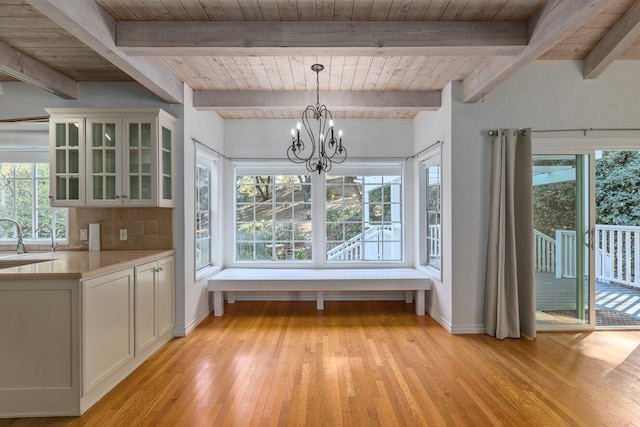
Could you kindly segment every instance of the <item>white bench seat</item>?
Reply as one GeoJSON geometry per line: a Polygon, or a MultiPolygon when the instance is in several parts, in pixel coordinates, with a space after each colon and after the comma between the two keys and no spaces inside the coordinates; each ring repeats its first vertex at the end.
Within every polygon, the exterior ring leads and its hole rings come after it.
{"type": "Polygon", "coordinates": [[[363,269],[271,269],[249,268],[228,268],[220,271],[208,279],[208,289],[213,292],[214,306],[214,316],[220,316],[224,315],[224,291],[228,292],[228,303],[236,302],[232,292],[239,291],[317,291],[317,310],[324,310],[324,291],[406,291],[406,303],[412,302],[412,293],[415,293],[415,311],[418,316],[425,316],[425,292],[431,289],[431,282],[427,274],[412,268],[363,269]]]}

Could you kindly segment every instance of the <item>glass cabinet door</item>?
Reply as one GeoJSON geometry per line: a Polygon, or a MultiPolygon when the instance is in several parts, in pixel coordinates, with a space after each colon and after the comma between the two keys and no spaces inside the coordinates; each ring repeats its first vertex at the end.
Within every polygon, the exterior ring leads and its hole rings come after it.
{"type": "Polygon", "coordinates": [[[124,187],[128,197],[124,204],[155,205],[157,196],[157,186],[155,177],[157,176],[157,129],[155,116],[143,119],[129,118],[124,121],[126,139],[124,155],[124,187]]]}
{"type": "Polygon", "coordinates": [[[161,133],[162,131],[160,148],[161,156],[161,165],[160,184],[162,190],[160,196],[163,201],[173,201],[173,172],[172,168],[173,162],[172,155],[173,157],[173,134],[172,130],[166,127],[162,126],[161,133]]]}
{"type": "Polygon", "coordinates": [[[84,134],[83,119],[77,118],[65,118],[67,119],[52,120],[50,127],[52,141],[51,160],[51,193],[50,198],[53,206],[61,203],[66,206],[71,205],[79,205],[84,203],[84,182],[81,178],[84,173],[84,157],[83,146],[84,134]]]}
{"type": "Polygon", "coordinates": [[[123,195],[120,177],[120,122],[120,118],[89,118],[87,122],[87,172],[88,196],[87,205],[93,203],[103,205],[107,203],[121,206],[123,195]]]}

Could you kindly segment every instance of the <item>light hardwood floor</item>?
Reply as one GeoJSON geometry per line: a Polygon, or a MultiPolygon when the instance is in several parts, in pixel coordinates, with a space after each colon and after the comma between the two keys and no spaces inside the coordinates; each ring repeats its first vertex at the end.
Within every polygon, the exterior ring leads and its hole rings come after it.
{"type": "Polygon", "coordinates": [[[431,318],[414,316],[413,307],[402,302],[327,302],[323,313],[316,311],[315,302],[240,302],[228,306],[224,318],[209,317],[187,337],[172,340],[82,417],[9,420],[0,420],[0,426],[81,425],[112,426],[144,425],[155,426],[263,426],[297,425],[320,426],[479,426],[494,425],[517,426],[568,425],[591,426],[640,425],[640,331],[540,333],[536,340],[499,340],[483,335],[451,336],[431,318]]]}

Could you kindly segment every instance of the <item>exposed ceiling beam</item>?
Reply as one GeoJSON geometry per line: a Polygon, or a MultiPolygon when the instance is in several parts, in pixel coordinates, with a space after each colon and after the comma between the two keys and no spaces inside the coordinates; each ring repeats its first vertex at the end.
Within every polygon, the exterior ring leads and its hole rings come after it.
{"type": "Polygon", "coordinates": [[[640,0],[637,0],[634,4],[627,12],[604,36],[585,58],[583,64],[583,77],[586,79],[595,79],[628,47],[640,37],[640,0]]]}
{"type": "Polygon", "coordinates": [[[77,99],[78,95],[78,83],[70,78],[44,64],[4,43],[0,41],[0,71],[26,83],[36,86],[64,99],[77,99]]]}
{"type": "MultiPolygon", "coordinates": [[[[319,91],[321,102],[335,109],[344,110],[406,111],[425,110],[437,110],[441,105],[441,91],[319,91]]],[[[268,108],[283,110],[295,110],[304,108],[316,100],[316,92],[308,91],[195,91],[193,103],[196,110],[222,110],[226,109],[243,110],[254,110],[268,108]]]]}
{"type": "Polygon", "coordinates": [[[152,56],[226,56],[265,55],[269,56],[310,55],[334,55],[351,56],[374,55],[451,55],[459,56],[502,55],[514,55],[523,50],[528,42],[527,26],[525,21],[513,22],[368,22],[364,21],[260,22],[250,21],[232,22],[121,21],[117,21],[116,45],[129,55],[152,56]]]}
{"type": "Polygon", "coordinates": [[[149,90],[168,103],[183,103],[183,84],[178,78],[161,65],[153,63],[141,58],[130,57],[115,46],[115,21],[93,1],[45,0],[27,0],[27,2],[47,17],[88,46],[149,90]]]}
{"type": "Polygon", "coordinates": [[[463,81],[462,90],[463,102],[477,102],[516,73],[524,68],[596,15],[606,7],[608,0],[549,0],[529,19],[529,30],[530,38],[528,46],[521,52],[513,58],[502,57],[492,58],[482,67],[475,70],[463,81]]]}

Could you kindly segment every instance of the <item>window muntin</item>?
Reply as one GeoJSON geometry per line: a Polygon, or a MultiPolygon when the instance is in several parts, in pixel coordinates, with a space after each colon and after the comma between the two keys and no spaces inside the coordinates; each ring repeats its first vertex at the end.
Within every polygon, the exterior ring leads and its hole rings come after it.
{"type": "Polygon", "coordinates": [[[402,206],[402,175],[379,175],[371,174],[345,175],[327,174],[325,203],[326,213],[326,261],[401,261],[403,257],[402,206]]]}
{"type": "Polygon", "coordinates": [[[196,272],[214,264],[213,232],[215,225],[215,217],[213,207],[213,200],[215,202],[217,165],[216,161],[200,153],[196,157],[195,192],[195,262],[196,272]]]}
{"type": "Polygon", "coordinates": [[[424,168],[424,175],[425,219],[425,228],[423,232],[424,256],[423,265],[427,265],[439,270],[441,269],[441,215],[442,189],[440,150],[438,149],[437,155],[430,156],[423,164],[424,168]]]}
{"type": "Polygon", "coordinates": [[[236,240],[235,257],[236,261],[299,261],[310,260],[312,256],[311,238],[312,232],[311,191],[311,177],[307,175],[264,175],[236,174],[235,196],[236,204],[236,240]]]}
{"type": "MultiPolygon", "coordinates": [[[[67,238],[67,209],[50,207],[49,163],[0,163],[0,218],[10,218],[16,220],[21,226],[24,240],[41,240],[50,242],[53,233],[54,240],[65,242],[67,238]]],[[[17,230],[13,224],[6,222],[0,222],[0,241],[13,240],[17,238],[17,230]]]]}

